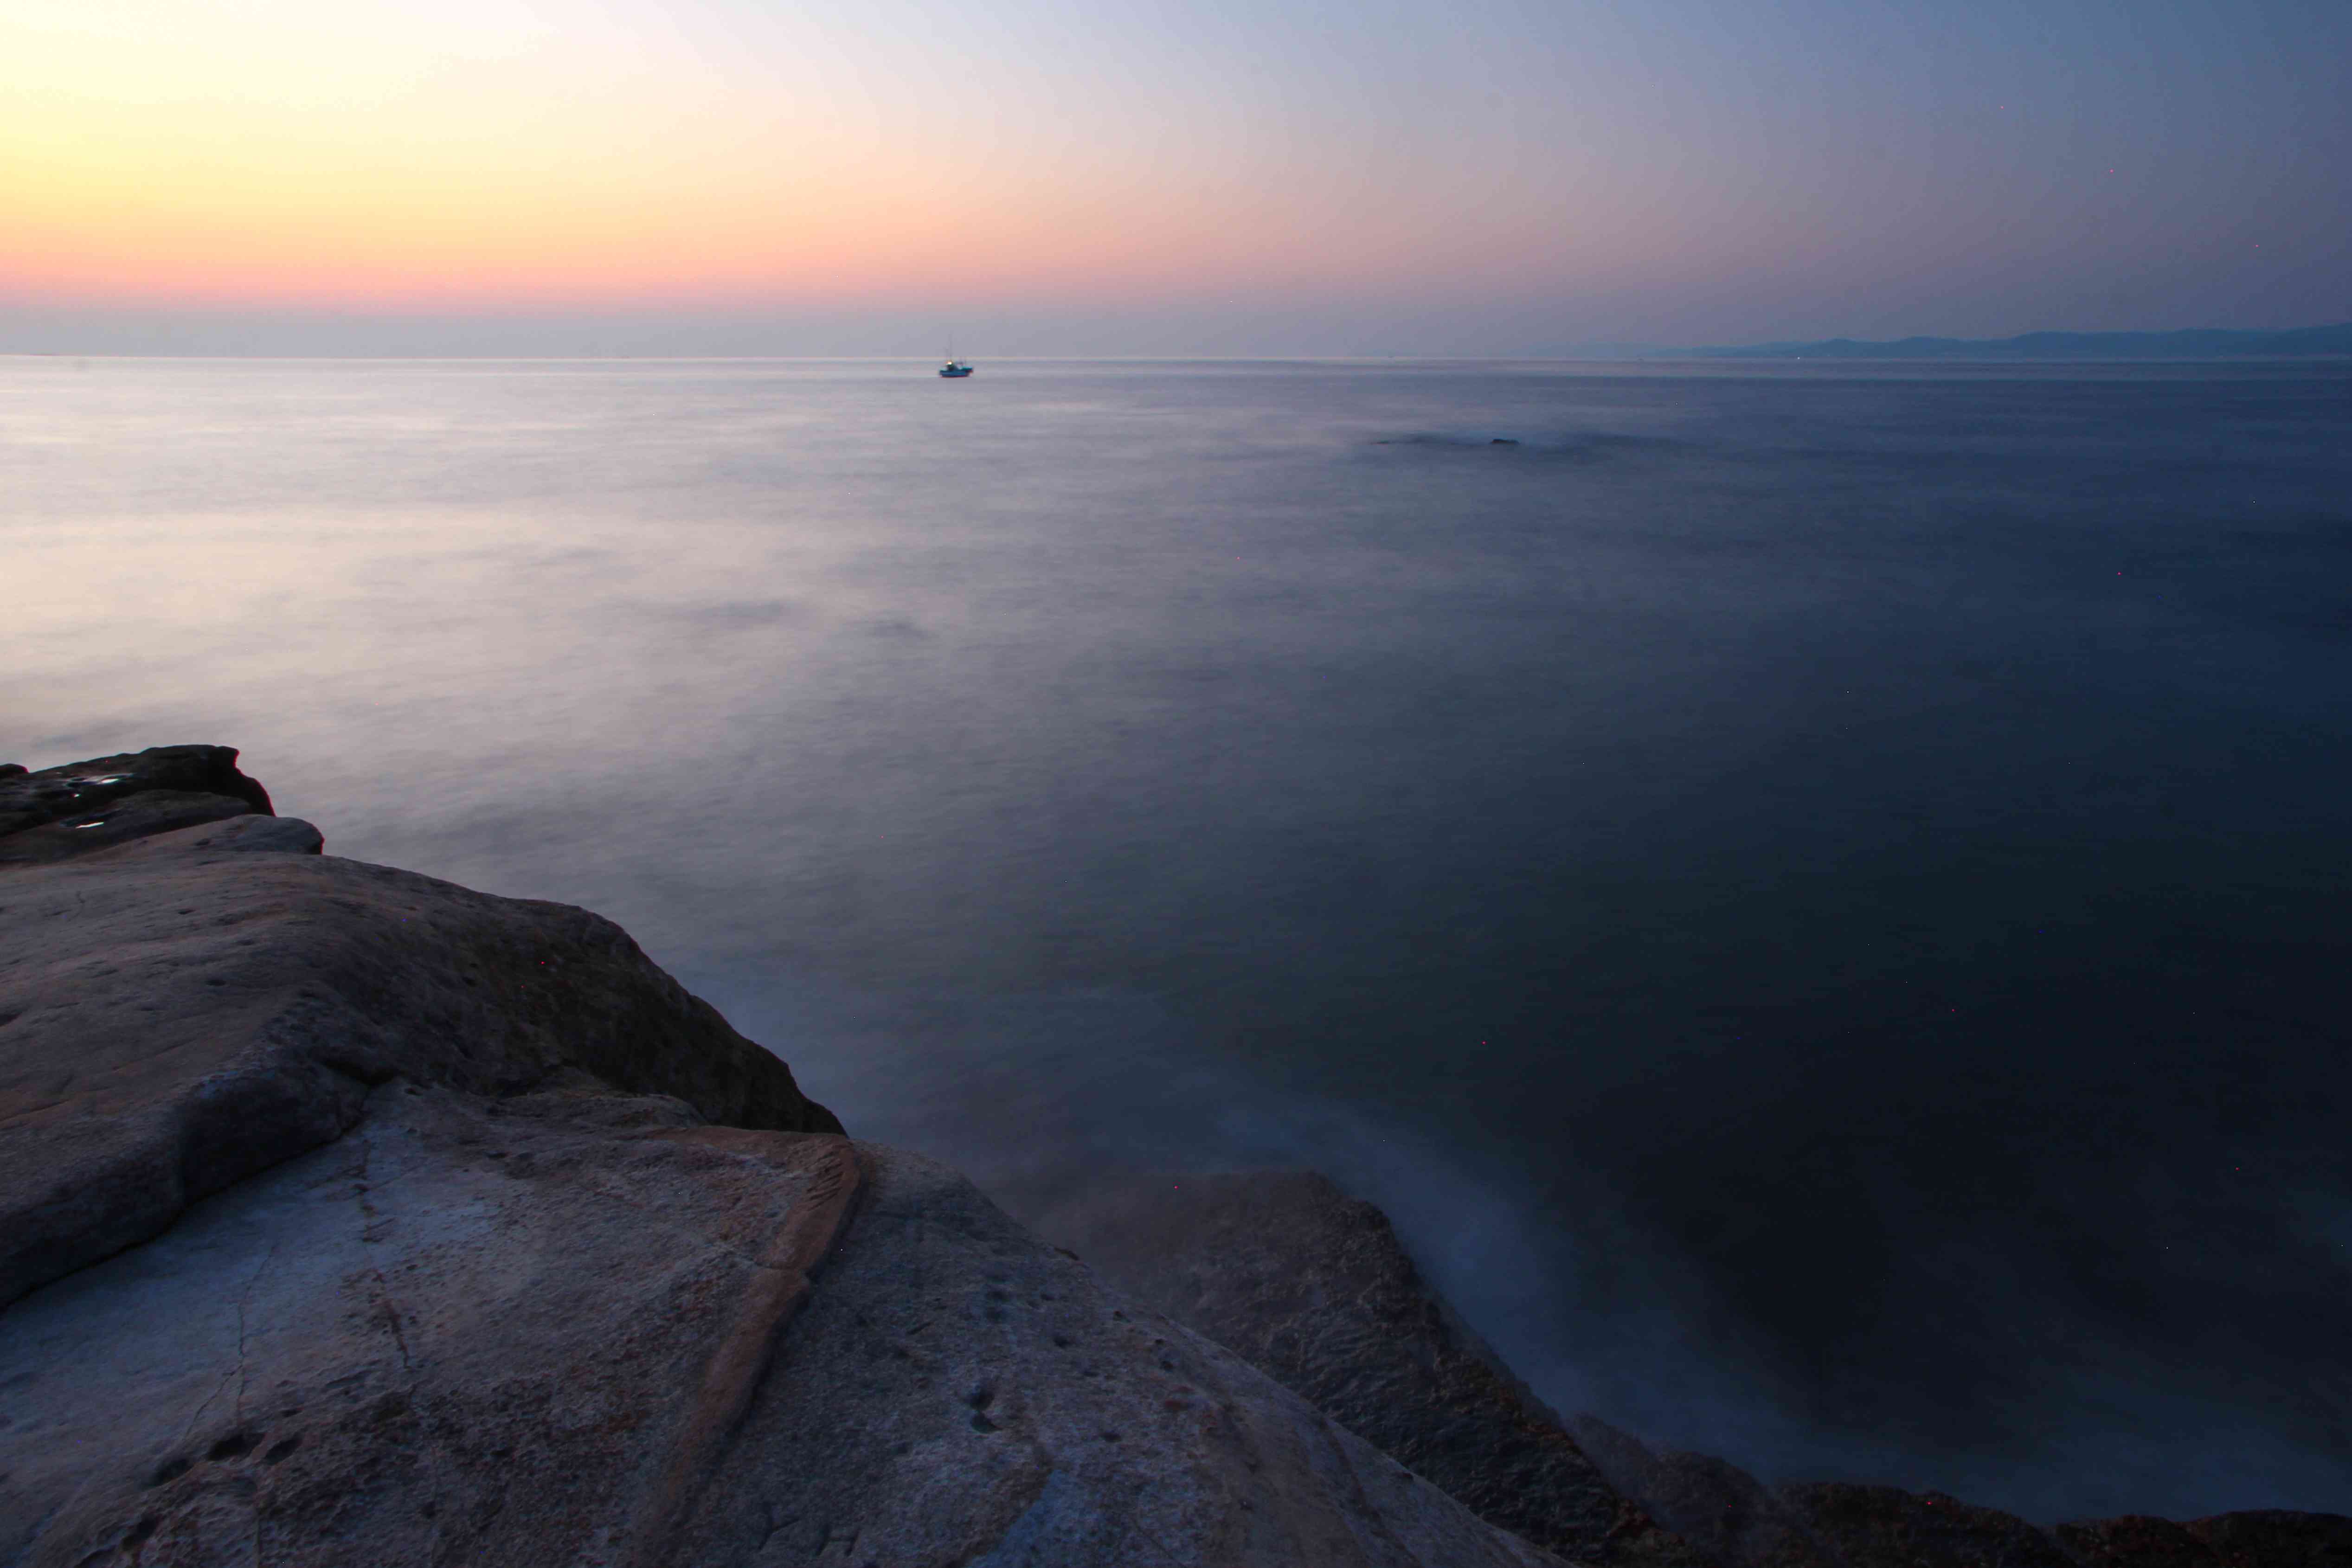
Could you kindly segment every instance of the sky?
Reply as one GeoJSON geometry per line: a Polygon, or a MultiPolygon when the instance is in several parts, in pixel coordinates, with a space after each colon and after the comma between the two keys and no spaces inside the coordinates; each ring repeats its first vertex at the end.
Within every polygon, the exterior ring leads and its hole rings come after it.
{"type": "Polygon", "coordinates": [[[0,0],[0,353],[889,354],[959,347],[969,354],[1550,354],[1594,345],[2312,324],[2352,316],[2352,111],[2341,89],[2352,11],[2338,0],[1648,0],[1637,6],[1570,0],[0,0]]]}

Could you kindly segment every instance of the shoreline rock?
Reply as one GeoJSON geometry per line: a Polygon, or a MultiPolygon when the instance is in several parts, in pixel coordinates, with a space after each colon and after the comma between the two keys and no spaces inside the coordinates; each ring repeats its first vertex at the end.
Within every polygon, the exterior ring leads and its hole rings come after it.
{"type": "MultiPolygon", "coordinates": [[[[851,1141],[772,1057],[658,971],[610,921],[320,854],[316,831],[262,815],[240,794],[233,816],[0,864],[0,1563],[37,1568],[299,1562],[308,1568],[463,1562],[512,1568],[730,1568],[818,1562],[914,1568],[1151,1563],[1295,1568],[1555,1568],[1559,1559],[1490,1526],[1228,1352],[1137,1306],[1012,1221],[962,1178],[919,1157],[851,1141]]],[[[46,773],[119,793],[96,805],[58,793],[0,846],[154,794],[83,767],[46,773]]]]}
{"type": "Polygon", "coordinates": [[[181,746],[0,775],[0,1565],[58,1568],[266,1562],[709,1568],[818,1563],[940,1568],[1165,1563],[1294,1568],[2307,1568],[2352,1563],[2352,1518],[2284,1511],[2034,1525],[1936,1493],[1832,1483],[1769,1487],[1722,1459],[1653,1449],[1589,1415],[1562,1422],[1423,1281],[1383,1215],[1310,1172],[1115,1179],[1024,1228],[945,1166],[850,1138],[775,1055],[742,1037],[598,916],[323,855],[316,827],[279,816],[227,747],[181,746]]]}
{"type": "Polygon", "coordinates": [[[0,765],[0,865],[53,862],[169,830],[250,814],[275,815],[265,787],[238,770],[234,747],[176,744],[33,771],[17,764],[0,765]]]}
{"type": "Polygon", "coordinates": [[[370,1089],[394,1078],[488,1095],[520,1093],[569,1068],[625,1091],[676,1094],[709,1121],[757,1129],[838,1133],[838,1121],[800,1093],[789,1069],[653,965],[616,925],[567,906],[493,898],[413,874],[302,851],[317,835],[272,817],[268,834],[183,828],[134,844],[93,845],[70,859],[10,866],[0,877],[0,1303],[163,1232],[190,1204],[350,1131],[370,1089]]]}
{"type": "Polygon", "coordinates": [[[1382,1213],[1313,1172],[1158,1175],[1106,1182],[1088,1194],[1033,1219],[1041,1235],[1071,1249],[1129,1294],[1232,1350],[1488,1521],[1575,1563],[1696,1568],[1709,1562],[1611,1481],[1421,1278],[1382,1213]]]}
{"type": "Polygon", "coordinates": [[[1034,1225],[1133,1296],[1246,1358],[1330,1415],[1444,1488],[1483,1518],[1577,1563],[1699,1563],[1727,1568],[2312,1568],[2352,1566],[2352,1518],[2327,1513],[2255,1510],[2179,1522],[2137,1516],[2063,1522],[2049,1529],[1935,1491],[1842,1482],[1766,1483],[1721,1458],[1652,1447],[1589,1414],[1562,1419],[1528,1391],[1422,1279],[1385,1216],[1313,1172],[1126,1173],[1091,1194],[1033,1216],[1034,1225]]]}

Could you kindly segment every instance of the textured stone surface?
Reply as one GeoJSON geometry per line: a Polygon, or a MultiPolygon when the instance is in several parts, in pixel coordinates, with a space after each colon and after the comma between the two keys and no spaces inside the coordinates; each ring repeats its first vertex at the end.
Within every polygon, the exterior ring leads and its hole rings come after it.
{"type": "Polygon", "coordinates": [[[1487,1520],[1565,1557],[1600,1563],[1698,1563],[1702,1558],[1617,1490],[1424,1285],[1383,1215],[1310,1172],[1267,1172],[1123,1179],[1037,1218],[1042,1234],[1073,1250],[1123,1289],[1257,1365],[1352,1431],[1435,1483],[1487,1520]]]}
{"type": "Polygon", "coordinates": [[[2182,1523],[2147,1516],[2123,1516],[2117,1518],[2058,1525],[2053,1534],[2070,1553],[2092,1568],[2220,1568],[2221,1560],[2206,1543],[2182,1523]]]}
{"type": "Polygon", "coordinates": [[[1144,1563],[1527,1568],[1562,1561],[1493,1522],[1499,1520],[1581,1562],[1787,1568],[2352,1568],[2352,1519],[2289,1511],[2033,1525],[1936,1493],[1826,1482],[1769,1487],[1723,1460],[1649,1447],[1587,1416],[1562,1428],[1423,1284],[1380,1213],[1307,1173],[1120,1182],[1046,1221],[1120,1285],[1022,1229],[954,1173],[918,1157],[848,1142],[782,1065],[652,966],[616,927],[568,907],[492,899],[422,877],[324,857],[315,827],[278,817],[227,748],[172,747],[35,773],[0,765],[0,1563],[11,1568],[479,1563],[637,1568],[839,1563],[955,1568],[1144,1563]]]}
{"type": "Polygon", "coordinates": [[[110,756],[32,772],[16,763],[0,769],[0,868],[67,860],[159,834],[247,816],[271,816],[271,802],[263,785],[238,771],[235,748],[183,744],[110,756]]]}
{"type": "Polygon", "coordinates": [[[0,1384],[11,1391],[0,1444],[0,1560],[34,1568],[96,1563],[526,1563],[662,1561],[807,1279],[836,1236],[855,1191],[855,1159],[845,1138],[696,1127],[679,1102],[556,1095],[506,1102],[387,1083],[352,1134],[204,1204],[166,1237],[37,1292],[0,1317],[0,1384]],[[618,1114],[583,1116],[585,1102],[618,1114]]]}
{"type": "Polygon", "coordinates": [[[1719,1458],[1654,1448],[1587,1415],[1570,1423],[1584,1449],[1617,1486],[1726,1568],[2057,1568],[2063,1563],[2096,1568],[2314,1568],[2322,1563],[2352,1568],[2352,1519],[2320,1513],[2255,1510],[2179,1522],[2143,1515],[2068,1522],[2046,1531],[2000,1510],[1978,1507],[1941,1493],[1876,1485],[1801,1483],[1772,1488],[1719,1458]]]}
{"type": "Polygon", "coordinates": [[[1586,1414],[1570,1419],[1569,1427],[1582,1450],[1617,1489],[1636,1500],[1659,1521],[1725,1568],[1834,1568],[1840,1560],[1832,1550],[1818,1540],[1800,1512],[1756,1478],[1720,1458],[1674,1450],[1654,1450],[1635,1438],[1586,1414]]]}
{"type": "Polygon", "coordinates": [[[1,1314],[0,1562],[37,1568],[274,1563],[328,1568],[446,1563],[626,1568],[843,1563],[905,1568],[1152,1563],[1318,1568],[1537,1568],[1555,1561],[1480,1521],[1229,1354],[1136,1308],[1010,1221],[959,1176],[926,1161],[831,1137],[699,1127],[677,1099],[617,1097],[576,1078],[560,1089],[502,1100],[394,1081],[374,1090],[350,1134],[203,1203],[164,1237],[36,1292],[1,1314]]]}
{"type": "Polygon", "coordinates": [[[141,837],[134,841],[106,848],[102,853],[109,863],[176,853],[188,848],[272,853],[322,854],[324,837],[315,826],[301,819],[248,814],[141,837]]]}
{"type": "Polygon", "coordinates": [[[811,1294],[677,1559],[681,1568],[747,1562],[872,1563],[898,1568],[1328,1564],[1481,1568],[1556,1562],[1475,1516],[1223,1349],[1143,1309],[999,1212],[962,1178],[927,1159],[860,1145],[870,1163],[856,1223],[811,1294]]]}
{"type": "Polygon", "coordinates": [[[2186,1521],[2184,1529],[2201,1542],[2228,1568],[2352,1568],[2352,1519],[2342,1515],[2286,1510],[2248,1510],[2186,1521]]]}
{"type": "MultiPolygon", "coordinates": [[[[652,966],[619,930],[576,909],[505,900],[320,854],[317,832],[221,795],[237,814],[101,844],[0,868],[0,1563],[31,1568],[228,1564],[775,1565],[1264,1564],[1270,1568],[1540,1568],[1558,1560],[1486,1524],[1229,1353],[1128,1303],[939,1165],[848,1142],[783,1068],[652,966]]],[[[164,792],[131,792],[11,834],[21,841],[164,792]]]]}
{"type": "Polygon", "coordinates": [[[2008,1513],[1968,1504],[1936,1491],[1914,1492],[1889,1486],[1825,1482],[1781,1486],[1777,1493],[1822,1542],[1849,1564],[1911,1568],[2069,1568],[2071,1559],[2051,1535],[2008,1513]]]}
{"type": "Polygon", "coordinates": [[[251,815],[251,807],[240,799],[221,795],[167,791],[147,791],[115,798],[103,806],[0,836],[0,867],[62,861],[154,835],[251,815]]]}
{"type": "Polygon", "coordinates": [[[16,763],[0,770],[0,814],[31,813],[44,819],[100,805],[119,796],[148,790],[166,790],[225,795],[243,799],[253,812],[269,816],[273,809],[265,787],[237,769],[238,752],[231,746],[184,744],[152,748],[30,771],[16,763]]]}
{"type": "Polygon", "coordinates": [[[1721,1458],[1652,1447],[1589,1415],[1562,1423],[1515,1381],[1421,1282],[1381,1215],[1310,1172],[1126,1176],[1034,1218],[1043,1235],[1071,1248],[1115,1283],[1250,1361],[1496,1523],[1573,1560],[1708,1563],[1718,1568],[2352,1568],[2352,1520],[2327,1514],[2251,1511],[2179,1522],[2138,1518],[2068,1523],[2051,1530],[1936,1492],[1831,1482],[1769,1486],[1721,1458]]]}
{"type": "Polygon", "coordinates": [[[238,770],[235,748],[211,745],[174,745],[117,754],[28,772],[20,763],[0,767],[0,835],[8,835],[46,823],[103,815],[112,804],[128,796],[152,792],[222,796],[241,802],[245,810],[268,816],[274,811],[264,786],[238,770]]]}
{"type": "Polygon", "coordinates": [[[518,1092],[574,1068],[622,1090],[676,1094],[712,1121],[770,1131],[839,1131],[831,1114],[801,1095],[788,1068],[652,965],[617,926],[568,906],[497,899],[409,873],[310,854],[257,854],[205,843],[201,830],[173,852],[158,839],[57,864],[0,869],[0,1302],[161,1232],[192,1201],[345,1132],[371,1088],[394,1076],[488,1094],[518,1092]]]}

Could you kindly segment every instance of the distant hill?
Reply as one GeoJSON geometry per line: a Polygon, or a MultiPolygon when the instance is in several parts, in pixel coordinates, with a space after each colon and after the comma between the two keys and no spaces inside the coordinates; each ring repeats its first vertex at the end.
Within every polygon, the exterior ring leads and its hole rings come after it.
{"type": "Polygon", "coordinates": [[[1819,342],[1695,348],[1669,357],[1993,360],[2154,360],[2231,358],[2352,356],[2352,322],[2273,331],[2188,330],[2162,332],[2035,332],[1997,341],[1916,337],[1889,342],[1869,342],[1841,338],[1819,342]]]}

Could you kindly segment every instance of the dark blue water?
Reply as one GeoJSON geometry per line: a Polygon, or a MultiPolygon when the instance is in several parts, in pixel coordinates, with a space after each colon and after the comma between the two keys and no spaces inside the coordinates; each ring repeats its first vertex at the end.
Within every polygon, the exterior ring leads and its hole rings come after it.
{"type": "Polygon", "coordinates": [[[342,364],[0,361],[0,654],[13,675],[2,752],[34,765],[163,741],[224,740],[338,851],[603,910],[789,1061],[856,1131],[950,1156],[1020,1205],[1049,1201],[1102,1164],[1319,1163],[1395,1212],[1419,1255],[1549,1399],[1784,1477],[1837,1475],[1937,1486],[2038,1517],[2275,1506],[2352,1510],[2352,1207],[2344,984],[2352,927],[2352,374],[2336,366],[1884,368],[1367,364],[986,364],[965,384],[887,363],[342,364]]]}

